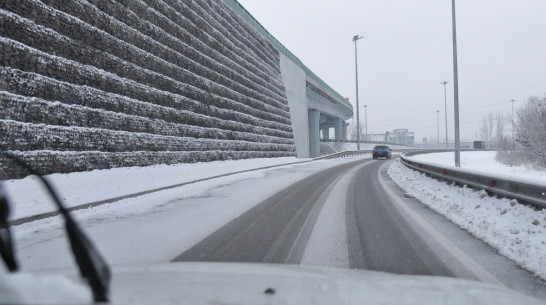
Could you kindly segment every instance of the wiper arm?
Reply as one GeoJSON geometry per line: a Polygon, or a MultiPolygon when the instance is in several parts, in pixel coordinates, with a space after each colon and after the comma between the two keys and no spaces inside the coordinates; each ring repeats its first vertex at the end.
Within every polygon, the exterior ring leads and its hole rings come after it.
{"type": "Polygon", "coordinates": [[[60,213],[65,218],[65,226],[73,254],[79,267],[80,275],[88,281],[93,293],[95,302],[108,302],[108,293],[110,280],[111,276],[109,267],[98,251],[79,227],[68,211],[64,206],[57,195],[52,186],[46,178],[42,176],[33,169],[25,162],[21,160],[16,156],[7,152],[3,152],[4,155],[26,169],[31,175],[35,175],[44,185],[56,204],[60,213]]]}
{"type": "Polygon", "coordinates": [[[18,267],[15,257],[13,249],[13,243],[10,228],[8,222],[9,212],[9,207],[7,197],[2,187],[2,185],[0,182],[0,253],[4,261],[10,272],[17,271],[18,267]]]}

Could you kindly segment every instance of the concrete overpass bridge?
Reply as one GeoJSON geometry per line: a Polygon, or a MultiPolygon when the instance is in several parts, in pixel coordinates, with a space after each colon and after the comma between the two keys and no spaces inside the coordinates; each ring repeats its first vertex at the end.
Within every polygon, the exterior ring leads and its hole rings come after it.
{"type": "Polygon", "coordinates": [[[274,37],[245,9],[236,0],[223,0],[267,39],[279,52],[281,73],[290,109],[290,114],[296,147],[297,156],[301,158],[316,157],[320,156],[320,146],[321,132],[323,139],[333,139],[337,141],[343,141],[347,139],[347,129],[348,125],[345,121],[353,116],[353,107],[345,98],[333,89],[310,70],[291,52],[274,37]],[[333,134],[329,133],[333,127],[333,134]]]}

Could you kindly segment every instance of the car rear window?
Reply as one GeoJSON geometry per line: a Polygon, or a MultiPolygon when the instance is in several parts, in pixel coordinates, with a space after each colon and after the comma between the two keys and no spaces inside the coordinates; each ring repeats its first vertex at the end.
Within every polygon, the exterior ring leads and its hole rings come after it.
{"type": "Polygon", "coordinates": [[[388,149],[388,146],[375,146],[374,150],[375,149],[388,149]]]}

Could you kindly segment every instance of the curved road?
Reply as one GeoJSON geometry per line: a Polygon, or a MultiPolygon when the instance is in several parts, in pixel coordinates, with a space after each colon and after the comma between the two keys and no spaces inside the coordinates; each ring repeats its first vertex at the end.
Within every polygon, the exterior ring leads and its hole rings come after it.
{"type": "Polygon", "coordinates": [[[365,159],[360,160],[333,167],[305,178],[265,200],[216,231],[174,259],[180,261],[261,262],[321,265],[356,268],[406,274],[452,276],[473,279],[506,286],[542,298],[546,298],[546,287],[531,274],[500,255],[496,251],[457,227],[412,198],[405,198],[403,192],[391,181],[386,173],[389,161],[365,159]]]}

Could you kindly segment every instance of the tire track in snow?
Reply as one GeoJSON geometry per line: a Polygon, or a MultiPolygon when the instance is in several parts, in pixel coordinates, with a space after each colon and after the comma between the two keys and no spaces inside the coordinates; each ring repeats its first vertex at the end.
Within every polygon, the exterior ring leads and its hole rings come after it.
{"type": "Polygon", "coordinates": [[[340,267],[349,267],[349,260],[346,219],[346,205],[350,184],[356,172],[360,170],[365,166],[372,163],[368,162],[358,166],[339,176],[330,186],[323,195],[325,201],[314,225],[301,261],[301,265],[310,265],[340,267]]]}

